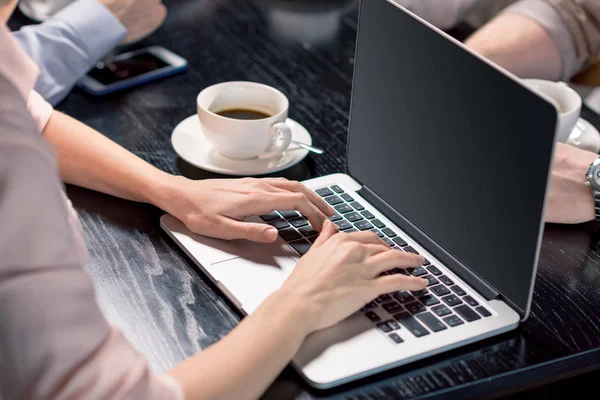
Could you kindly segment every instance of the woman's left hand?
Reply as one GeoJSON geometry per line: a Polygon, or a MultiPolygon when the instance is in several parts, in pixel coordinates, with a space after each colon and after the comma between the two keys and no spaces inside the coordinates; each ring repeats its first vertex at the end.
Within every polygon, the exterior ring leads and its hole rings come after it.
{"type": "Polygon", "coordinates": [[[198,234],[227,240],[244,239],[256,242],[272,243],[277,239],[278,230],[267,224],[263,224],[243,222],[247,217],[266,214],[276,210],[297,210],[307,218],[315,230],[321,231],[324,221],[334,214],[335,210],[326,203],[322,198],[299,182],[280,178],[254,179],[250,178],[221,180],[215,179],[196,181],[181,177],[175,177],[168,193],[157,205],[182,221],[192,231],[198,234]]]}

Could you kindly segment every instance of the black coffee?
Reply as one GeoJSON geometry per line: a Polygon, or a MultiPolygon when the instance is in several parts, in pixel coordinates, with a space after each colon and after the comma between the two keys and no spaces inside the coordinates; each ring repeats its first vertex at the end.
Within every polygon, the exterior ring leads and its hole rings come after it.
{"type": "Polygon", "coordinates": [[[259,111],[248,109],[238,108],[233,109],[229,109],[220,111],[215,113],[221,116],[234,119],[247,120],[255,120],[267,118],[271,117],[271,115],[259,111]]]}

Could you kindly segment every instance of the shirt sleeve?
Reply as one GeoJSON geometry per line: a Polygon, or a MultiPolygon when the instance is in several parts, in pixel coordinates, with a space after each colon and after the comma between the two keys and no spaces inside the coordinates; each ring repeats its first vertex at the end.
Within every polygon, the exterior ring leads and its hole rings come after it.
{"type": "Polygon", "coordinates": [[[155,374],[144,357],[135,350],[118,329],[110,326],[98,306],[92,281],[84,269],[78,240],[69,221],[69,213],[62,186],[58,176],[55,156],[50,146],[36,131],[36,126],[19,91],[0,75],[0,219],[3,223],[0,235],[0,352],[2,371],[0,375],[0,399],[26,399],[85,400],[116,399],[179,400],[183,398],[182,388],[175,379],[155,374]]]}
{"type": "Polygon", "coordinates": [[[596,0],[521,0],[506,9],[508,11],[523,15],[537,22],[549,35],[557,46],[561,54],[562,64],[561,80],[569,80],[574,75],[591,62],[600,51],[600,1],[596,0]]]}
{"type": "Polygon", "coordinates": [[[40,66],[40,74],[35,88],[50,104],[55,105],[62,100],[79,80],[100,60],[123,40],[127,34],[126,29],[110,11],[96,0],[78,0],[65,8],[42,24],[23,27],[18,31],[13,33],[14,37],[28,54],[40,66]]]}
{"type": "Polygon", "coordinates": [[[44,129],[50,118],[53,111],[53,107],[47,102],[36,92],[32,90],[27,101],[27,107],[35,122],[38,132],[41,133],[44,129]]]}

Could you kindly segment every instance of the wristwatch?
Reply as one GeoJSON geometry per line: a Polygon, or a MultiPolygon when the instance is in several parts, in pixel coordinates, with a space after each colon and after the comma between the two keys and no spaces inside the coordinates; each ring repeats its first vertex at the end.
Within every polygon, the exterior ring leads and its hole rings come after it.
{"type": "Polygon", "coordinates": [[[585,185],[590,188],[595,205],[595,214],[596,220],[600,222],[600,156],[592,163],[588,169],[585,174],[586,180],[585,185]]]}

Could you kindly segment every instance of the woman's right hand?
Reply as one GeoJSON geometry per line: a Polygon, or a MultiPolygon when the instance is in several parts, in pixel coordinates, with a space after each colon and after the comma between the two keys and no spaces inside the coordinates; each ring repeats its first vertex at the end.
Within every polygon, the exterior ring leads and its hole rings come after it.
{"type": "Polygon", "coordinates": [[[338,233],[336,228],[330,221],[326,221],[321,234],[310,250],[300,261],[279,291],[279,295],[284,295],[288,300],[292,299],[291,304],[299,304],[309,309],[308,318],[301,320],[302,327],[306,329],[306,334],[331,326],[351,315],[362,307],[382,294],[404,290],[418,291],[426,288],[428,282],[424,279],[400,274],[379,276],[382,272],[395,268],[405,268],[421,266],[424,260],[422,256],[391,249],[372,232],[338,233]]]}

